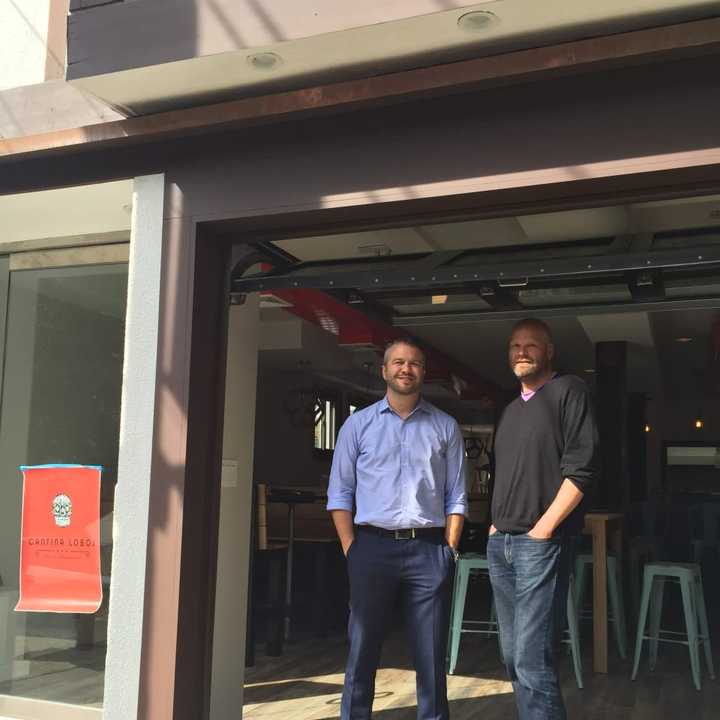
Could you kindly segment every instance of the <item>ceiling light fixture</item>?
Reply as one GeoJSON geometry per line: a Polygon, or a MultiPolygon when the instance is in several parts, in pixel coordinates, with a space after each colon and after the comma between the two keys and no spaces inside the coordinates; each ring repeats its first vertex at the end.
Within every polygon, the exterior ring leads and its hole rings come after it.
{"type": "Polygon", "coordinates": [[[677,339],[676,337],[676,342],[681,343],[687,343],[692,341],[694,339],[691,337],[678,337],[677,339]]]}
{"type": "Polygon", "coordinates": [[[695,429],[700,430],[703,428],[704,424],[703,419],[699,417],[695,419],[695,424],[694,422],[695,429]]]}
{"type": "Polygon", "coordinates": [[[646,424],[645,427],[645,433],[650,433],[651,431],[651,426],[648,424],[646,424]]]}
{"type": "Polygon", "coordinates": [[[261,52],[248,56],[247,59],[248,63],[254,68],[260,71],[271,71],[276,69],[283,64],[283,60],[281,56],[273,52],[261,52]]]}
{"type": "Polygon", "coordinates": [[[475,33],[485,31],[495,24],[499,23],[500,19],[496,14],[488,11],[472,11],[461,15],[458,19],[457,24],[460,29],[466,32],[475,33]]]}
{"type": "Polygon", "coordinates": [[[588,368],[583,371],[586,373],[591,374],[595,373],[595,369],[591,368],[588,368]]]}
{"type": "Polygon", "coordinates": [[[433,305],[444,304],[447,302],[448,296],[446,295],[433,295],[431,301],[433,305]]]}

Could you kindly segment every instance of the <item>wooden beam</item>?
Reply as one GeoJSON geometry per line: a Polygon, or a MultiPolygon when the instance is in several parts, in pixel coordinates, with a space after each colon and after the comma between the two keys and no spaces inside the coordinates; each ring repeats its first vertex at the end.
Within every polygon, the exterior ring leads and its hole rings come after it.
{"type": "Polygon", "coordinates": [[[374,77],[162,113],[36,135],[0,140],[0,161],[51,153],[70,153],[112,145],[126,145],[281,121],[294,116],[334,112],[457,92],[536,80],[563,75],[583,73],[614,67],[720,52],[720,18],[710,19],[595,38],[383,75],[374,77]]]}

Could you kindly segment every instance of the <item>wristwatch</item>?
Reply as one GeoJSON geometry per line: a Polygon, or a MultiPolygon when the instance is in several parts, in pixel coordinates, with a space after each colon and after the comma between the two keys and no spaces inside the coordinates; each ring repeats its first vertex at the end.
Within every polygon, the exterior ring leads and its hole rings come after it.
{"type": "Polygon", "coordinates": [[[450,549],[453,555],[454,561],[457,562],[459,558],[460,554],[459,554],[458,550],[450,546],[448,546],[450,549]]]}

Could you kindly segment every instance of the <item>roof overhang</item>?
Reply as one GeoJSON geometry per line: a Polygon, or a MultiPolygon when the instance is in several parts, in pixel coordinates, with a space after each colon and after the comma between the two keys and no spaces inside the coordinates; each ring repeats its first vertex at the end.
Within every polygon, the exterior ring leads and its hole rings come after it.
{"type": "Polygon", "coordinates": [[[115,147],[229,130],[281,121],[291,118],[322,114],[462,92],[634,65],[720,53],[720,18],[716,18],[577,41],[394,73],[368,78],[166,112],[48,133],[0,140],[0,162],[47,154],[68,154],[111,146],[115,147]]]}
{"type": "Polygon", "coordinates": [[[601,3],[564,0],[542,3],[532,0],[489,0],[473,3],[462,0],[397,0],[391,3],[373,0],[350,4],[327,0],[216,0],[212,3],[195,0],[135,0],[131,3],[113,3],[72,13],[69,20],[68,79],[112,107],[121,109],[128,115],[140,115],[373,76],[473,58],[484,57],[718,16],[716,0],[605,0],[601,3]]]}

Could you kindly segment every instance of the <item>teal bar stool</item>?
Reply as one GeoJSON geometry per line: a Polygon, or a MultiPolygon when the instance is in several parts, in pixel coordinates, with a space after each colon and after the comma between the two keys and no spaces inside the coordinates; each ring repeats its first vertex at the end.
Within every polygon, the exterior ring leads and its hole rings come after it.
{"type": "Polygon", "coordinates": [[[448,674],[454,674],[457,662],[461,637],[463,633],[479,633],[489,637],[491,635],[498,635],[498,627],[495,613],[494,602],[491,602],[490,620],[486,621],[464,621],[464,615],[468,583],[471,574],[477,574],[488,575],[488,561],[485,555],[473,553],[459,555],[457,561],[451,608],[450,622],[448,674]]]}
{"type": "MultiPolygon", "coordinates": [[[[607,583],[610,613],[608,619],[613,624],[615,636],[619,654],[622,659],[627,658],[627,636],[624,606],[624,597],[622,579],[617,558],[608,554],[607,561],[607,583]]],[[[582,613],[587,576],[591,574],[586,570],[593,567],[593,557],[589,554],[577,555],[575,568],[576,580],[576,606],[579,617],[582,613]]]]}
{"type": "Polygon", "coordinates": [[[641,595],[641,589],[644,564],[660,560],[662,553],[662,539],[654,536],[636,536],[630,540],[628,551],[629,564],[630,592],[632,600],[632,616],[636,618],[639,614],[641,595]]]}
{"type": "Polygon", "coordinates": [[[567,602],[567,618],[568,626],[563,642],[569,645],[578,689],[583,689],[582,670],[578,613],[577,611],[575,578],[572,574],[569,579],[569,586],[567,602]]]}
{"type": "Polygon", "coordinates": [[[635,654],[632,680],[636,679],[639,666],[643,640],[650,640],[649,661],[650,670],[654,669],[657,661],[658,643],[663,642],[688,645],[691,668],[694,684],[697,690],[701,689],[700,657],[699,646],[703,643],[709,678],[715,678],[710,639],[700,566],[693,563],[658,562],[645,564],[641,604],[635,648],[635,654]],[[686,629],[685,633],[664,630],[660,628],[664,590],[667,581],[680,585],[682,597],[686,629]],[[649,613],[650,624],[649,635],[645,633],[649,613]]]}
{"type": "MultiPolygon", "coordinates": [[[[478,554],[464,554],[459,557],[457,562],[451,609],[451,617],[449,641],[448,674],[454,674],[458,658],[461,637],[463,633],[479,633],[486,636],[497,635],[499,640],[498,626],[493,602],[491,602],[491,612],[489,621],[464,621],[464,614],[468,583],[471,574],[488,574],[488,562],[486,556],[478,554]]],[[[578,688],[583,688],[578,618],[576,610],[574,577],[571,576],[568,594],[567,611],[568,629],[563,642],[569,644],[578,688]]]]}

